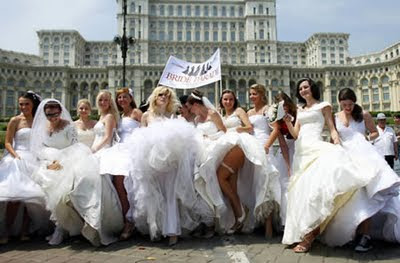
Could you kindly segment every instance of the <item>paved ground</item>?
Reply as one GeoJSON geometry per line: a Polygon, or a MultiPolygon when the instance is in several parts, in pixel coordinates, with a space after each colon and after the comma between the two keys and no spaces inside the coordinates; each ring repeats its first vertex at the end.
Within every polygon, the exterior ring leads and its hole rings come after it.
{"type": "Polygon", "coordinates": [[[256,262],[273,262],[282,263],[291,262],[302,263],[365,262],[400,262],[400,245],[378,242],[374,244],[374,250],[364,254],[355,253],[350,247],[338,248],[329,248],[316,241],[311,251],[305,254],[296,254],[281,244],[279,236],[267,242],[260,233],[251,235],[217,236],[207,240],[191,238],[181,239],[175,247],[168,247],[165,240],[153,243],[142,237],[138,237],[126,242],[119,242],[106,247],[94,248],[84,240],[76,238],[67,240],[64,244],[58,247],[49,247],[46,242],[38,239],[25,243],[15,241],[0,247],[0,262],[16,263],[21,262],[52,262],[56,263],[65,262],[201,262],[233,262],[237,263],[256,262]]]}

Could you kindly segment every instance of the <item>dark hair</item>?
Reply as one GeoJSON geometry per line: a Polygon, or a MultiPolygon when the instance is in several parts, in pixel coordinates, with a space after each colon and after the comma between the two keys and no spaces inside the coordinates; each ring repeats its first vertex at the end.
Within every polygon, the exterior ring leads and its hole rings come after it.
{"type": "Polygon", "coordinates": [[[186,104],[187,100],[188,102],[188,97],[190,96],[187,95],[183,95],[179,97],[179,100],[181,104],[182,105],[186,104]]]}
{"type": "Polygon", "coordinates": [[[354,103],[354,107],[351,113],[353,119],[357,122],[361,122],[363,119],[363,111],[361,107],[357,103],[356,105],[357,98],[355,93],[352,89],[348,88],[344,88],[339,91],[338,98],[339,102],[345,100],[350,100],[354,103]]]}
{"type": "Polygon", "coordinates": [[[137,106],[135,102],[134,98],[131,94],[129,88],[121,88],[116,91],[116,96],[115,101],[118,109],[121,113],[123,111],[122,107],[118,104],[118,96],[124,93],[126,93],[130,96],[132,100],[130,104],[130,105],[132,108],[133,109],[137,108],[137,106]]]}
{"type": "Polygon", "coordinates": [[[201,98],[203,97],[203,93],[200,91],[196,89],[192,91],[191,95],[188,96],[187,101],[189,104],[194,105],[192,104],[197,103],[201,105],[205,105],[204,104],[201,98]]]}
{"type": "Polygon", "coordinates": [[[41,97],[35,93],[31,91],[28,91],[21,96],[19,97],[31,100],[33,104],[32,113],[32,117],[34,117],[38,107],[41,101],[41,97]]]}
{"type": "Polygon", "coordinates": [[[144,100],[143,100],[139,106],[139,108],[143,113],[147,111],[149,107],[149,105],[148,101],[144,100]]]}
{"type": "Polygon", "coordinates": [[[320,98],[320,91],[316,83],[310,78],[302,78],[297,82],[296,89],[296,96],[299,102],[299,103],[306,104],[306,102],[304,98],[300,95],[299,88],[301,83],[305,81],[307,81],[310,86],[311,91],[313,99],[319,100],[320,98]]]}
{"type": "Polygon", "coordinates": [[[235,110],[239,105],[238,99],[237,99],[235,94],[234,91],[227,89],[222,92],[219,102],[219,106],[220,104],[221,109],[224,109],[222,102],[223,95],[226,94],[232,94],[232,95],[234,98],[234,102],[233,109],[235,110]]]}
{"type": "Polygon", "coordinates": [[[51,101],[47,102],[44,106],[44,111],[46,111],[46,109],[59,109],[61,113],[62,109],[61,105],[58,102],[54,101],[51,101]]]}
{"type": "Polygon", "coordinates": [[[296,120],[297,112],[297,107],[296,105],[288,95],[282,91],[279,91],[277,95],[274,98],[276,103],[279,103],[280,101],[284,101],[284,105],[288,107],[289,108],[289,112],[288,113],[294,117],[296,120]]]}

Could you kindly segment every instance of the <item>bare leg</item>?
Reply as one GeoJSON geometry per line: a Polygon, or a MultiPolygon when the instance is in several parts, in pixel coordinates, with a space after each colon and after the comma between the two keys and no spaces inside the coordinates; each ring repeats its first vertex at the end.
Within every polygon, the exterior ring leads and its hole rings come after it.
{"type": "Polygon", "coordinates": [[[6,218],[6,225],[8,229],[11,228],[14,222],[17,215],[20,204],[20,202],[9,202],[7,203],[6,218]]]}
{"type": "Polygon", "coordinates": [[[130,206],[129,203],[126,190],[124,186],[124,176],[114,176],[113,179],[113,183],[118,195],[121,204],[123,217],[125,222],[124,227],[120,236],[120,240],[125,240],[129,239],[132,235],[134,230],[134,225],[133,223],[126,220],[126,215],[128,211],[130,206]]]}
{"type": "Polygon", "coordinates": [[[24,207],[23,216],[23,220],[21,232],[20,239],[22,241],[26,241],[30,240],[29,235],[29,228],[30,218],[26,207],[24,207]]]}
{"type": "Polygon", "coordinates": [[[272,219],[272,213],[266,218],[265,223],[265,238],[269,239],[273,237],[272,219]]]}
{"type": "Polygon", "coordinates": [[[370,226],[370,218],[369,218],[365,220],[359,225],[359,226],[357,230],[358,234],[361,234],[368,235],[369,230],[370,226]]]}
{"type": "Polygon", "coordinates": [[[233,147],[226,155],[223,160],[224,165],[220,165],[217,170],[217,175],[220,187],[225,196],[228,198],[234,212],[236,219],[242,216],[242,212],[240,200],[237,191],[237,172],[243,166],[245,156],[242,150],[237,146],[233,147]]]}

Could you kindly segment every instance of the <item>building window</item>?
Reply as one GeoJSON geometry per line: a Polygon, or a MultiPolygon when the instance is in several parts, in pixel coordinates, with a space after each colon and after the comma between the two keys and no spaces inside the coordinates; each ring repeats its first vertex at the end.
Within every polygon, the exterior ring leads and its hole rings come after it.
{"type": "Polygon", "coordinates": [[[222,41],[227,41],[227,33],[228,32],[224,31],[222,33],[222,41]]]}
{"type": "Polygon", "coordinates": [[[233,17],[235,16],[235,8],[236,7],[232,6],[230,8],[230,16],[233,17]]]}
{"type": "Polygon", "coordinates": [[[204,34],[204,41],[209,41],[209,31],[205,31],[204,34]]]}
{"type": "Polygon", "coordinates": [[[195,6],[195,16],[200,16],[200,6],[195,6]]]}
{"type": "Polygon", "coordinates": [[[174,6],[170,5],[168,7],[168,14],[169,16],[173,16],[173,7],[174,6]]]}
{"type": "Polygon", "coordinates": [[[217,6],[213,6],[213,16],[218,16],[218,11],[217,6]]]}
{"type": "Polygon", "coordinates": [[[150,15],[156,15],[156,6],[155,5],[151,5],[150,11],[150,15]]]}
{"type": "Polygon", "coordinates": [[[196,31],[195,34],[195,41],[200,41],[200,31],[196,31]]]}
{"type": "Polygon", "coordinates": [[[367,89],[363,89],[362,92],[362,100],[364,104],[367,103],[369,103],[369,90],[367,89]]]}
{"type": "Polygon", "coordinates": [[[243,16],[244,15],[243,8],[244,7],[239,7],[239,16],[243,16]]]}
{"type": "Polygon", "coordinates": [[[227,15],[226,8],[227,7],[223,6],[221,11],[221,15],[224,17],[228,16],[227,15]]]}
{"type": "Polygon", "coordinates": [[[390,101],[390,91],[388,86],[384,86],[383,89],[383,100],[386,101],[390,101]]]}
{"type": "Polygon", "coordinates": [[[244,31],[240,31],[239,34],[239,40],[241,41],[245,41],[244,36],[244,31]]]}
{"type": "Polygon", "coordinates": [[[262,29],[260,30],[259,31],[259,37],[260,39],[264,39],[264,30],[262,29]]]}
{"type": "Polygon", "coordinates": [[[209,10],[208,6],[204,6],[204,16],[209,16],[209,10]]]}
{"type": "Polygon", "coordinates": [[[214,31],[213,34],[213,41],[218,41],[218,31],[214,31]]]}
{"type": "Polygon", "coordinates": [[[186,16],[191,16],[191,7],[192,6],[188,5],[186,7],[186,16]]]}
{"type": "Polygon", "coordinates": [[[164,5],[160,5],[160,16],[164,16],[165,14],[165,9],[164,5]]]}
{"type": "Polygon", "coordinates": [[[180,4],[178,7],[178,16],[182,16],[183,14],[182,7],[180,4]]]}
{"type": "Polygon", "coordinates": [[[191,41],[192,40],[191,35],[191,31],[187,31],[186,34],[186,41],[191,41]]]}
{"type": "Polygon", "coordinates": [[[168,34],[168,39],[169,41],[173,41],[173,31],[169,31],[168,34]]]}
{"type": "Polygon", "coordinates": [[[182,41],[182,31],[178,31],[177,33],[177,37],[178,41],[182,41]]]}
{"type": "Polygon", "coordinates": [[[236,35],[234,31],[231,31],[231,35],[230,39],[231,41],[235,41],[236,39],[236,35]]]}

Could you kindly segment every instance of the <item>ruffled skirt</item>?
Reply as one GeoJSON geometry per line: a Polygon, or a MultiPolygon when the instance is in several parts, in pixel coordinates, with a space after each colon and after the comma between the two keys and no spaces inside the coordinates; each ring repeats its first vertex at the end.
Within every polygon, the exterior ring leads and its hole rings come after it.
{"type": "Polygon", "coordinates": [[[51,211],[51,219],[64,229],[68,231],[70,235],[75,235],[82,234],[94,245],[107,245],[113,242],[117,241],[117,236],[122,229],[123,225],[123,220],[119,201],[118,197],[108,176],[100,176],[99,171],[98,161],[87,146],[78,143],[63,149],[45,148],[40,155],[45,159],[41,162],[40,166],[33,175],[34,180],[41,186],[46,195],[46,205],[48,210],[51,211]],[[63,168],[57,171],[47,169],[47,167],[53,160],[57,160],[63,168]]]}
{"type": "Polygon", "coordinates": [[[197,162],[198,170],[195,176],[195,185],[196,189],[203,198],[214,211],[217,219],[217,230],[223,234],[234,225],[235,221],[234,213],[228,201],[224,196],[219,185],[216,173],[225,156],[231,149],[237,145],[242,149],[246,157],[244,165],[239,172],[237,184],[239,197],[241,201],[249,210],[249,215],[244,223],[242,230],[244,232],[251,232],[258,223],[264,222],[276,206],[280,204],[280,189],[278,173],[275,167],[269,162],[262,146],[255,137],[246,133],[229,132],[215,140],[203,139],[201,154],[197,162]]]}
{"type": "Polygon", "coordinates": [[[189,215],[179,211],[190,211],[199,201],[193,186],[193,168],[198,146],[195,137],[195,128],[184,120],[176,119],[167,120],[154,122],[148,127],[135,130],[125,144],[129,146],[133,166],[132,174],[125,179],[125,186],[130,204],[130,208],[127,214],[128,219],[135,222],[137,229],[144,234],[149,234],[152,240],[158,239],[162,236],[168,236],[181,235],[182,228],[191,231],[199,224],[194,219],[199,218],[197,213],[189,215]]]}

